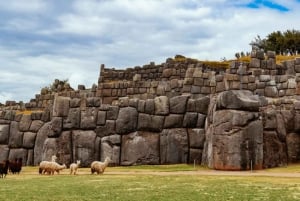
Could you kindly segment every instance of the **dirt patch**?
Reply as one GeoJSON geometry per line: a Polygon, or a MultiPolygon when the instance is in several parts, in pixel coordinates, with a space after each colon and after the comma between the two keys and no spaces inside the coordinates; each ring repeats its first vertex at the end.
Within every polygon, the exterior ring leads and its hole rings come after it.
{"type": "Polygon", "coordinates": [[[284,173],[280,172],[280,173],[276,172],[276,173],[272,172],[260,171],[227,171],[207,170],[203,170],[199,171],[182,171],[164,172],[158,171],[160,172],[154,171],[132,171],[128,172],[116,171],[111,172],[109,171],[105,172],[105,174],[114,175],[134,175],[132,174],[141,175],[157,175],[161,176],[180,175],[195,175],[199,176],[204,175],[210,176],[208,175],[215,176],[219,175],[222,176],[246,176],[250,177],[255,176],[260,176],[281,177],[300,178],[300,173],[284,173]]]}

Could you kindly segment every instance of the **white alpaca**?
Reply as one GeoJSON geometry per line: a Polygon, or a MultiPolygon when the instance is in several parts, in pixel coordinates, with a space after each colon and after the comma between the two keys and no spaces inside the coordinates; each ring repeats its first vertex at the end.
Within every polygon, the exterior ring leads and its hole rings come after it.
{"type": "Polygon", "coordinates": [[[108,165],[111,160],[109,157],[106,157],[104,162],[98,161],[96,161],[92,162],[91,167],[91,173],[93,174],[95,172],[98,174],[103,174],[105,170],[105,169],[108,165]]]}
{"type": "Polygon", "coordinates": [[[56,162],[57,157],[54,155],[51,157],[51,162],[49,161],[41,161],[39,165],[39,174],[44,174],[45,172],[45,171],[50,164],[52,162],[56,162]]]}
{"type": "Polygon", "coordinates": [[[77,163],[72,163],[70,166],[70,174],[72,174],[76,175],[77,174],[77,170],[80,164],[80,160],[77,160],[77,163]]]}
{"type": "Polygon", "coordinates": [[[45,173],[46,172],[49,174],[53,175],[55,171],[56,172],[58,173],[56,174],[59,174],[61,170],[62,170],[66,168],[66,165],[65,164],[61,165],[55,162],[49,162],[45,169],[45,173]]]}

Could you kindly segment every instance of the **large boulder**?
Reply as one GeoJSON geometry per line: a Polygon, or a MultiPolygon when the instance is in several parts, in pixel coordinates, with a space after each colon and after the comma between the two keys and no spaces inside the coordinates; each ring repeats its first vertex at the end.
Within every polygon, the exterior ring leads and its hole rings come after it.
{"type": "Polygon", "coordinates": [[[38,132],[39,129],[43,126],[44,122],[40,120],[33,120],[29,129],[29,131],[34,132],[38,132]]]}
{"type": "Polygon", "coordinates": [[[188,161],[188,150],[189,152],[188,143],[188,138],[186,129],[179,128],[177,129],[164,129],[160,134],[160,150],[161,164],[168,164],[187,163],[188,161]]]}
{"type": "Polygon", "coordinates": [[[93,131],[74,130],[72,132],[73,158],[77,160],[77,159],[81,160],[81,166],[83,167],[87,167],[96,159],[95,155],[96,155],[95,151],[96,149],[95,147],[97,146],[95,142],[96,142],[96,133],[93,131]]]}
{"type": "Polygon", "coordinates": [[[8,144],[10,148],[21,148],[23,143],[23,132],[20,132],[19,129],[19,122],[12,121],[10,127],[9,143],[8,144]]]}
{"type": "Polygon", "coordinates": [[[136,108],[130,107],[125,107],[120,109],[118,117],[116,121],[116,132],[119,134],[126,134],[135,131],[137,127],[138,113],[136,108]]]}
{"type": "Polygon", "coordinates": [[[155,112],[155,104],[154,99],[147,99],[146,101],[145,99],[145,104],[144,109],[145,113],[150,114],[154,114],[155,112]]]}
{"type": "Polygon", "coordinates": [[[180,128],[182,127],[183,119],[183,115],[179,114],[171,114],[165,117],[164,125],[164,128],[180,128]]]}
{"type": "MultiPolygon", "coordinates": [[[[198,113],[188,112],[186,113],[185,113],[183,121],[183,127],[193,128],[197,127],[198,117],[198,113]]],[[[200,115],[202,115],[201,113],[200,115]]]]}
{"type": "Polygon", "coordinates": [[[76,129],[80,128],[81,113],[80,108],[70,108],[68,114],[67,119],[66,117],[63,121],[63,128],[69,129],[73,128],[71,129],[76,129]]]}
{"type": "Polygon", "coordinates": [[[80,125],[81,129],[92,129],[96,128],[98,112],[98,109],[93,107],[88,107],[90,108],[86,108],[86,110],[81,111],[81,121],[80,125]]]}
{"type": "Polygon", "coordinates": [[[21,121],[19,123],[19,130],[22,131],[29,131],[30,126],[32,122],[31,117],[31,115],[22,115],[21,121]]]}
{"type": "Polygon", "coordinates": [[[208,96],[204,96],[204,97],[199,98],[194,101],[195,107],[194,105],[195,109],[194,111],[195,111],[202,114],[207,114],[208,112],[208,107],[210,103],[210,98],[208,96]]]}
{"type": "Polygon", "coordinates": [[[159,134],[155,133],[138,131],[138,132],[131,133],[127,135],[123,135],[122,137],[121,156],[121,165],[132,165],[151,164],[151,165],[155,164],[159,164],[159,134]]]}
{"type": "Polygon", "coordinates": [[[267,104],[266,100],[263,98],[253,94],[251,91],[243,90],[229,90],[231,91],[227,91],[221,92],[218,96],[217,101],[217,105],[218,109],[232,109],[239,110],[254,111],[258,111],[260,107],[266,104],[267,104]]]}
{"type": "Polygon", "coordinates": [[[159,132],[161,132],[163,129],[164,121],[165,117],[163,116],[152,115],[141,113],[139,113],[138,120],[138,124],[137,129],[141,131],[159,132]]]}
{"type": "Polygon", "coordinates": [[[212,153],[208,153],[208,163],[211,168],[222,170],[247,170],[251,168],[256,169],[262,169],[263,163],[263,125],[257,113],[233,110],[222,110],[214,112],[213,121],[213,126],[210,132],[210,136],[206,136],[210,142],[208,151],[212,153]]]}
{"type": "Polygon", "coordinates": [[[43,146],[45,141],[48,137],[52,131],[50,128],[51,128],[51,122],[47,122],[49,123],[45,123],[38,132],[36,136],[34,150],[34,164],[32,165],[39,165],[39,163],[43,160],[51,160],[51,158],[47,159],[43,158],[42,154],[40,153],[43,153],[43,146]]]}
{"type": "Polygon", "coordinates": [[[9,134],[9,125],[5,124],[4,125],[0,125],[0,144],[8,144],[9,134]]]}
{"type": "Polygon", "coordinates": [[[300,161],[300,137],[299,133],[289,133],[287,136],[286,140],[287,148],[288,158],[288,162],[296,163],[300,161]]]}
{"type": "Polygon", "coordinates": [[[71,131],[65,131],[57,138],[46,138],[45,142],[44,140],[42,155],[42,160],[50,160],[53,155],[55,155],[58,157],[57,160],[58,163],[69,165],[71,162],[72,157],[71,138],[71,131]]]}
{"type": "Polygon", "coordinates": [[[105,124],[102,126],[97,126],[97,129],[96,127],[95,131],[98,137],[103,137],[111,135],[116,133],[115,129],[116,121],[114,120],[107,120],[105,124]]]}
{"type": "Polygon", "coordinates": [[[56,96],[54,100],[53,111],[53,116],[58,117],[56,116],[61,117],[67,117],[69,112],[70,104],[70,98],[68,97],[56,96]]]}
{"type": "Polygon", "coordinates": [[[119,165],[120,158],[120,154],[121,136],[116,134],[114,135],[112,135],[104,137],[101,140],[101,161],[104,161],[106,157],[109,157],[111,160],[110,165],[119,165]]]}
{"type": "Polygon", "coordinates": [[[155,105],[155,114],[158,115],[168,115],[169,113],[169,100],[167,96],[159,96],[154,99],[155,105]]]}
{"type": "Polygon", "coordinates": [[[186,107],[189,96],[177,96],[170,98],[170,113],[177,114],[182,114],[186,112],[186,107]]]}
{"type": "Polygon", "coordinates": [[[35,139],[37,134],[32,132],[25,132],[23,138],[23,147],[27,149],[33,149],[35,144],[35,139]]]}
{"type": "Polygon", "coordinates": [[[50,126],[51,132],[49,132],[48,137],[59,137],[62,131],[62,126],[63,122],[62,117],[53,117],[51,121],[51,125],[50,126]]]}
{"type": "Polygon", "coordinates": [[[9,155],[9,149],[8,145],[0,145],[0,161],[7,160],[9,155]]]}
{"type": "Polygon", "coordinates": [[[203,129],[188,129],[189,141],[189,147],[192,148],[199,149],[203,149],[205,140],[205,130],[203,129]]]}
{"type": "Polygon", "coordinates": [[[287,156],[287,149],[285,140],[281,141],[276,131],[264,131],[263,136],[264,141],[263,142],[263,154],[264,160],[263,167],[265,168],[269,168],[281,166],[286,166],[288,161],[287,156]]]}

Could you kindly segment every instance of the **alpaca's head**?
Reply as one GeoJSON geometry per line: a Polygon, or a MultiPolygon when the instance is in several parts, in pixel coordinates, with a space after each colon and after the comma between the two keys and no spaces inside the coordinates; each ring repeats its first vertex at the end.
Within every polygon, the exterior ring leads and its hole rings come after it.
{"type": "Polygon", "coordinates": [[[77,165],[80,165],[81,161],[79,160],[77,160],[77,165]]]}
{"type": "Polygon", "coordinates": [[[107,163],[111,162],[111,161],[110,157],[106,157],[105,160],[105,162],[109,162],[107,163]]]}
{"type": "Polygon", "coordinates": [[[56,155],[52,155],[51,159],[52,159],[53,162],[56,161],[57,157],[56,155]]]}

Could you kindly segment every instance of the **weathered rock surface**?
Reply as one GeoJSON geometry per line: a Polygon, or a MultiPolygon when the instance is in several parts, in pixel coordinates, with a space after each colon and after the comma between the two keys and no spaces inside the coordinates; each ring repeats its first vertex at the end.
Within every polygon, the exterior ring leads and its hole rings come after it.
{"type": "Polygon", "coordinates": [[[163,128],[164,124],[164,121],[165,117],[163,116],[150,115],[148,114],[140,113],[138,117],[138,124],[137,129],[141,131],[159,132],[161,132],[163,128]]]}
{"type": "Polygon", "coordinates": [[[114,135],[112,135],[104,137],[101,140],[101,161],[104,161],[106,157],[109,157],[111,160],[110,165],[114,166],[115,165],[120,165],[119,160],[120,162],[120,152],[121,140],[121,136],[116,134],[114,135]]]}
{"type": "Polygon", "coordinates": [[[10,148],[21,148],[23,144],[23,132],[20,132],[19,129],[19,122],[12,121],[10,127],[9,143],[8,144],[10,148]]]}
{"type": "Polygon", "coordinates": [[[155,105],[155,114],[158,115],[165,115],[169,114],[169,100],[167,96],[159,96],[154,99],[155,105]]]}
{"type": "Polygon", "coordinates": [[[254,169],[262,169],[263,165],[263,125],[257,113],[243,111],[231,110],[222,110],[214,112],[213,120],[214,128],[211,130],[212,140],[211,144],[212,154],[211,162],[212,168],[226,170],[245,170],[250,169],[251,163],[254,169]]]}
{"type": "Polygon", "coordinates": [[[73,155],[73,159],[77,159],[81,160],[82,167],[83,166],[89,166],[95,159],[95,147],[100,145],[95,143],[96,141],[96,133],[93,131],[74,130],[75,131],[72,131],[73,152],[72,150],[73,155]]]}
{"type": "Polygon", "coordinates": [[[93,107],[88,107],[90,108],[86,108],[86,110],[81,112],[81,123],[80,125],[81,129],[95,129],[97,124],[98,109],[93,107]]]}
{"type": "Polygon", "coordinates": [[[54,101],[53,112],[53,116],[56,117],[64,117],[68,116],[68,114],[70,106],[70,98],[66,97],[59,96],[55,97],[54,101]]]}
{"type": "Polygon", "coordinates": [[[116,122],[116,132],[119,134],[124,134],[132,132],[136,130],[137,126],[138,113],[136,109],[137,108],[128,107],[124,107],[126,108],[121,108],[117,119],[116,122]]]}
{"type": "Polygon", "coordinates": [[[293,162],[298,162],[300,159],[300,135],[297,133],[289,133],[287,136],[286,140],[288,152],[288,162],[295,163],[293,162]]]}
{"type": "Polygon", "coordinates": [[[161,164],[172,164],[183,163],[187,163],[188,159],[188,138],[186,129],[179,128],[177,129],[164,129],[160,134],[160,150],[161,164]]]}
{"type": "Polygon", "coordinates": [[[264,138],[263,148],[264,158],[264,162],[263,167],[265,168],[269,168],[288,165],[287,164],[287,158],[286,141],[282,142],[278,136],[276,131],[264,131],[263,136],[264,134],[263,140],[264,138]]]}
{"type": "Polygon", "coordinates": [[[6,144],[8,143],[9,135],[9,125],[0,125],[0,144],[6,144]]]}
{"type": "Polygon", "coordinates": [[[19,123],[19,131],[24,131],[22,132],[26,131],[29,131],[30,126],[32,122],[31,117],[31,115],[22,115],[21,121],[19,123]]]}
{"type": "Polygon", "coordinates": [[[233,90],[229,91],[221,92],[218,96],[217,105],[219,109],[232,109],[239,110],[254,111],[258,111],[260,106],[261,107],[265,104],[265,100],[261,100],[263,99],[256,95],[253,95],[252,91],[243,90],[233,90]]]}
{"type": "Polygon", "coordinates": [[[132,165],[153,164],[159,164],[159,134],[157,133],[145,132],[139,131],[137,132],[131,133],[127,135],[123,135],[122,137],[121,160],[121,165],[132,165]]]}

